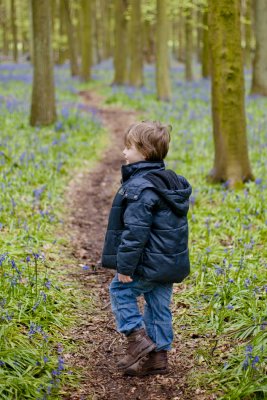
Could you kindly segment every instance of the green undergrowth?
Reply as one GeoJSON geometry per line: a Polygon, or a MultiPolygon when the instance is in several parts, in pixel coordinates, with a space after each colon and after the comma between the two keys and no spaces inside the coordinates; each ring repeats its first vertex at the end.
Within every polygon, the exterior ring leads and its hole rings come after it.
{"type": "MultiPolygon", "coordinates": [[[[1,255],[0,260],[0,399],[59,399],[61,387],[75,383],[77,379],[76,372],[71,371],[66,363],[65,355],[73,346],[71,340],[65,336],[66,328],[75,322],[74,309],[79,309],[81,302],[85,301],[74,284],[69,282],[64,267],[76,263],[64,249],[70,244],[65,236],[59,237],[58,232],[65,232],[63,217],[68,210],[64,209],[64,190],[69,181],[74,178],[77,172],[88,170],[99,157],[102,149],[106,146],[107,138],[94,110],[87,108],[80,104],[77,95],[77,83],[68,79],[68,72],[63,70],[57,71],[59,77],[57,83],[57,102],[58,120],[53,126],[42,128],[29,127],[28,121],[30,90],[30,71],[24,65],[12,68],[2,66],[0,84],[1,88],[0,109],[0,236],[1,255]]],[[[91,300],[87,297],[87,307],[91,300]]]]}
{"type": "MultiPolygon", "coordinates": [[[[180,287],[174,298],[174,320],[175,330],[186,340],[198,340],[199,344],[194,354],[195,366],[190,375],[189,381],[193,389],[205,389],[219,399],[230,400],[243,399],[247,400],[267,398],[267,349],[267,251],[266,247],[267,227],[267,178],[266,170],[267,151],[266,118],[267,98],[246,96],[247,128],[251,164],[256,180],[246,184],[238,191],[229,190],[226,184],[210,185],[206,178],[212,166],[213,158],[212,126],[210,108],[210,82],[199,78],[194,82],[186,84],[183,80],[183,71],[178,68],[172,70],[172,80],[173,98],[170,103],[156,102],[155,97],[154,72],[148,68],[145,75],[145,87],[140,89],[128,87],[99,87],[99,91],[106,97],[106,103],[143,110],[140,119],[160,120],[173,126],[170,152],[166,160],[166,168],[171,168],[188,179],[193,187],[189,213],[190,235],[191,276],[180,287]]],[[[250,76],[247,72],[246,77],[248,90],[250,82],[250,76]]]]}

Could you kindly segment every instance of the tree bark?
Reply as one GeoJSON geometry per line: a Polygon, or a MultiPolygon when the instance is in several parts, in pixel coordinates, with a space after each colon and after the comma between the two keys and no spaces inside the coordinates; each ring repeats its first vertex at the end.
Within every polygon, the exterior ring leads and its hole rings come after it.
{"type": "Polygon", "coordinates": [[[6,1],[2,1],[0,5],[0,11],[1,17],[0,21],[2,30],[2,51],[4,56],[8,56],[9,52],[9,48],[8,31],[8,19],[7,12],[6,1]]]}
{"type": "Polygon", "coordinates": [[[251,0],[246,0],[245,5],[245,64],[248,69],[252,68],[251,67],[251,49],[252,29],[252,7],[251,0]]]}
{"type": "Polygon", "coordinates": [[[207,79],[210,75],[210,61],[209,40],[208,19],[208,9],[205,9],[203,13],[203,23],[202,44],[202,77],[207,79]]]}
{"type": "Polygon", "coordinates": [[[114,75],[113,84],[122,85],[126,84],[127,80],[127,35],[124,33],[127,32],[127,25],[126,14],[128,3],[126,0],[115,0],[115,32],[114,55],[114,75]]]}
{"type": "Polygon", "coordinates": [[[144,53],[145,59],[147,63],[153,63],[155,60],[155,34],[154,23],[152,26],[152,21],[148,20],[145,20],[143,24],[144,40],[144,53]]]}
{"type": "Polygon", "coordinates": [[[131,0],[131,8],[130,31],[130,63],[129,80],[129,84],[136,87],[140,87],[143,86],[143,65],[142,42],[142,29],[141,0],[131,0]]]}
{"type": "Polygon", "coordinates": [[[81,57],[82,55],[81,69],[80,74],[81,72],[81,79],[84,81],[89,81],[91,78],[92,53],[92,30],[91,1],[93,0],[81,0],[81,27],[82,33],[81,31],[82,40],[81,57]]]}
{"type": "Polygon", "coordinates": [[[157,99],[165,101],[170,101],[171,97],[171,88],[169,72],[169,65],[168,42],[168,22],[166,10],[166,4],[165,0],[157,0],[157,20],[156,43],[156,73],[157,95],[157,99]]]}
{"type": "Polygon", "coordinates": [[[267,0],[255,0],[255,32],[256,46],[255,55],[253,63],[253,72],[251,93],[260,95],[267,96],[267,0]]]}
{"type": "Polygon", "coordinates": [[[186,81],[191,81],[193,80],[192,61],[193,43],[192,38],[192,11],[191,7],[186,7],[185,12],[185,77],[186,81]]]}
{"type": "Polygon", "coordinates": [[[56,119],[55,97],[52,54],[51,41],[51,37],[50,33],[51,27],[50,0],[31,0],[32,5],[33,45],[33,63],[34,67],[33,82],[32,97],[30,123],[32,126],[52,124],[56,119]]]}
{"type": "Polygon", "coordinates": [[[183,62],[185,62],[185,56],[184,41],[185,43],[184,36],[185,29],[184,24],[184,18],[182,10],[182,8],[179,13],[179,17],[178,34],[178,61],[183,62]]]}
{"type": "Polygon", "coordinates": [[[213,127],[213,134],[215,146],[215,154],[214,165],[210,175],[211,181],[227,181],[230,187],[234,187],[238,186],[243,182],[253,179],[248,156],[246,132],[246,125],[244,101],[244,84],[240,25],[240,0],[209,0],[209,22],[210,42],[212,65],[212,105],[213,127]]]}
{"type": "Polygon", "coordinates": [[[59,43],[57,43],[58,49],[58,64],[61,65],[66,61],[67,55],[66,36],[66,17],[64,0],[59,0],[59,43]]]}
{"type": "Polygon", "coordinates": [[[11,27],[13,43],[13,48],[12,46],[13,54],[13,60],[16,64],[18,61],[18,48],[17,29],[17,24],[16,11],[16,7],[15,0],[11,0],[11,27]]]}
{"type": "Polygon", "coordinates": [[[66,28],[67,28],[68,44],[69,48],[70,60],[71,75],[74,76],[78,76],[79,74],[78,59],[76,45],[75,34],[71,18],[71,15],[70,0],[63,0],[64,6],[63,10],[65,14],[66,28]]]}

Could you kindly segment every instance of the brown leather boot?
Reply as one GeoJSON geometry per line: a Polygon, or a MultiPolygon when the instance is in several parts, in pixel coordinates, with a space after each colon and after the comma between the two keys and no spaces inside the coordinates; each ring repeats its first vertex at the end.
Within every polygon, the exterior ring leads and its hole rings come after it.
{"type": "Polygon", "coordinates": [[[157,352],[155,351],[150,352],[149,354],[136,362],[136,363],[125,369],[124,374],[132,376],[141,376],[158,374],[163,375],[169,373],[168,364],[167,351],[162,350],[157,352]]]}
{"type": "Polygon", "coordinates": [[[123,370],[128,368],[135,363],[140,359],[150,352],[156,348],[156,344],[150,339],[143,328],[130,334],[127,338],[128,342],[127,346],[126,355],[117,364],[118,368],[123,370]]]}

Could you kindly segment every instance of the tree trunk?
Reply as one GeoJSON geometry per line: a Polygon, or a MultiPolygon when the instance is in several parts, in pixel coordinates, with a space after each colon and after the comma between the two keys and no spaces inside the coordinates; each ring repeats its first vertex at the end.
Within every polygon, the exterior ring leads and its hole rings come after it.
{"type": "Polygon", "coordinates": [[[184,18],[182,10],[180,10],[179,15],[178,35],[178,61],[183,62],[185,62],[185,58],[184,53],[185,55],[184,46],[184,41],[185,43],[184,36],[185,36],[184,33],[185,29],[184,24],[184,18]]]}
{"type": "Polygon", "coordinates": [[[202,44],[202,77],[207,79],[210,75],[210,61],[209,40],[208,19],[208,9],[205,9],[203,13],[203,23],[202,44]]]}
{"type": "Polygon", "coordinates": [[[145,59],[147,63],[153,63],[155,60],[155,39],[154,41],[155,34],[154,30],[155,32],[154,26],[153,26],[151,21],[147,20],[145,20],[143,25],[144,39],[144,53],[145,59]]]}
{"type": "Polygon", "coordinates": [[[141,0],[131,0],[131,8],[130,31],[130,63],[129,80],[129,84],[136,87],[140,87],[143,86],[143,65],[142,42],[142,29],[141,0]]]}
{"type": "Polygon", "coordinates": [[[16,64],[18,61],[18,48],[17,29],[17,24],[16,11],[16,7],[15,0],[11,0],[11,27],[13,43],[13,48],[12,46],[13,52],[13,60],[16,64]]]}
{"type": "Polygon", "coordinates": [[[50,0],[31,0],[32,4],[33,46],[33,63],[34,67],[33,82],[32,97],[30,123],[32,126],[43,125],[48,125],[52,123],[56,120],[55,95],[54,85],[53,66],[50,29],[51,18],[50,9],[50,0]]]}
{"type": "Polygon", "coordinates": [[[203,25],[202,27],[203,19],[203,13],[202,9],[198,8],[196,12],[196,20],[197,26],[196,31],[197,35],[196,42],[196,47],[197,59],[199,63],[202,63],[203,47],[203,25]]]}
{"type": "Polygon", "coordinates": [[[59,42],[57,43],[58,51],[58,64],[62,65],[66,61],[68,50],[67,52],[66,33],[66,17],[64,0],[59,0],[59,42]]]}
{"type": "Polygon", "coordinates": [[[192,38],[192,28],[193,30],[192,23],[192,9],[188,6],[185,11],[185,77],[186,81],[193,81],[192,60],[193,45],[192,38]]]}
{"type": "Polygon", "coordinates": [[[215,147],[215,152],[214,167],[210,174],[211,181],[227,181],[230,187],[234,187],[238,186],[243,182],[253,179],[248,156],[245,113],[244,102],[244,84],[240,25],[240,0],[209,0],[209,26],[212,67],[212,100],[213,132],[215,147]]]}
{"type": "Polygon", "coordinates": [[[2,51],[4,56],[8,56],[9,54],[9,49],[8,30],[8,19],[7,12],[6,1],[2,1],[0,7],[1,18],[2,36],[2,51]]]}
{"type": "Polygon", "coordinates": [[[169,65],[168,42],[168,22],[166,10],[166,0],[157,0],[157,20],[156,43],[156,73],[157,95],[157,99],[165,101],[169,101],[171,97],[171,89],[169,71],[169,65]]]}
{"type": "Polygon", "coordinates": [[[76,45],[75,34],[71,18],[71,15],[70,0],[63,0],[64,9],[63,10],[65,14],[66,28],[67,28],[68,44],[69,48],[70,60],[71,75],[74,76],[78,76],[79,74],[78,61],[76,45]]]}
{"type": "Polygon", "coordinates": [[[252,30],[252,20],[251,22],[252,17],[251,13],[252,9],[251,0],[245,0],[245,16],[244,14],[245,20],[245,64],[248,69],[252,68],[251,67],[251,48],[252,30]]]}
{"type": "Polygon", "coordinates": [[[253,72],[251,93],[260,95],[267,96],[267,0],[255,0],[255,32],[256,46],[255,55],[253,63],[253,72]]]}
{"type": "Polygon", "coordinates": [[[93,0],[81,0],[81,25],[82,43],[81,54],[82,58],[81,67],[81,79],[84,81],[89,81],[91,78],[92,53],[92,30],[91,1],[93,0]]]}
{"type": "Polygon", "coordinates": [[[115,30],[114,63],[114,73],[115,73],[114,77],[113,84],[122,85],[126,84],[127,80],[127,35],[124,33],[127,32],[127,22],[126,18],[127,4],[127,0],[115,0],[115,30]]]}

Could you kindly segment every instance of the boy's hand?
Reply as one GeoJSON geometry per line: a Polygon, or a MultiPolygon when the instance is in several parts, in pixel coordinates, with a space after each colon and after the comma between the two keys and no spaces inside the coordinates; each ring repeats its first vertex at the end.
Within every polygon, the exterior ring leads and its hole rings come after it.
{"type": "Polygon", "coordinates": [[[123,283],[127,283],[132,282],[132,278],[129,276],[118,273],[118,280],[123,283]]]}

